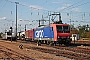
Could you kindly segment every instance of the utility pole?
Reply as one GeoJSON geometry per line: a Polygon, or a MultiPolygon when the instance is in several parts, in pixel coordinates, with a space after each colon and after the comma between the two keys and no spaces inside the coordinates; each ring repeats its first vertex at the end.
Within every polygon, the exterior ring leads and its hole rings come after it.
{"type": "Polygon", "coordinates": [[[41,22],[42,20],[42,25],[44,25],[44,21],[43,16],[42,14],[42,18],[41,22]]]}
{"type": "Polygon", "coordinates": [[[40,27],[40,19],[39,22],[39,26],[37,27],[40,27]]]}
{"type": "Polygon", "coordinates": [[[71,22],[71,18],[70,20],[70,33],[72,29],[71,22]]]}
{"type": "Polygon", "coordinates": [[[17,4],[19,4],[19,2],[15,2],[16,4],[16,42],[17,40],[17,4]]]}
{"type": "Polygon", "coordinates": [[[50,19],[51,13],[48,12],[49,20],[49,26],[50,24],[50,19]]]}
{"type": "Polygon", "coordinates": [[[26,23],[25,25],[25,32],[26,30],[26,23]]]}
{"type": "Polygon", "coordinates": [[[44,20],[43,16],[42,14],[42,19],[40,20],[35,20],[39,22],[38,24],[40,25],[38,27],[42,26],[46,26],[44,24],[44,22],[49,21],[49,26],[50,24],[50,20],[44,20]],[[42,23],[42,24],[41,25],[41,23],[42,23]]]}
{"type": "Polygon", "coordinates": [[[50,15],[49,17],[49,26],[50,24],[50,15]]]}

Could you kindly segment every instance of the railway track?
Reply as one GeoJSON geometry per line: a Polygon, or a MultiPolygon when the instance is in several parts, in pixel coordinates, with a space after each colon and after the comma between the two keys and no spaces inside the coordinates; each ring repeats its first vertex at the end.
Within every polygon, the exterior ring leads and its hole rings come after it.
{"type": "Polygon", "coordinates": [[[12,54],[8,52],[0,49],[0,59],[5,59],[3,60],[8,59],[9,59],[9,60],[14,58],[10,57],[10,54],[12,54]]]}
{"type": "MultiPolygon", "coordinates": [[[[29,47],[29,49],[31,49],[39,51],[46,53],[55,54],[53,55],[66,57],[68,58],[78,60],[90,60],[90,49],[86,48],[83,48],[77,47],[74,45],[73,47],[69,46],[68,47],[66,46],[50,46],[42,44],[42,46],[45,46],[49,48],[50,47],[56,48],[54,50],[50,49],[41,48],[35,47],[29,47]]],[[[35,44],[34,42],[33,44],[35,44]]]]}
{"type": "Polygon", "coordinates": [[[4,46],[1,46],[0,44],[1,49],[0,47],[0,59],[9,60],[36,60],[25,55],[15,51],[11,49],[4,46]]]}
{"type": "Polygon", "coordinates": [[[62,50],[66,50],[76,52],[81,54],[85,54],[90,55],[90,48],[77,47],[65,47],[57,46],[52,47],[58,49],[62,50]]]}
{"type": "MultiPolygon", "coordinates": [[[[83,44],[90,45],[90,40],[77,40],[79,41],[75,41],[75,43],[79,44],[83,44]]],[[[71,42],[74,43],[74,41],[71,42]]]]}
{"type": "MultiPolygon", "coordinates": [[[[53,55],[66,57],[71,59],[78,60],[90,60],[90,49],[86,48],[73,47],[69,47],[68,45],[68,47],[64,46],[52,46],[54,47],[50,46],[46,45],[47,44],[42,44],[42,46],[48,47],[46,48],[39,47],[35,46],[37,47],[27,46],[26,48],[38,51],[45,53],[53,54],[53,55]],[[52,47],[54,49],[47,49],[51,47],[52,47]]],[[[31,44],[29,43],[36,45],[36,43],[32,42],[23,42],[21,43],[26,43],[31,44]]],[[[9,50],[11,49],[6,48],[9,50]]],[[[20,41],[19,41],[20,43],[22,42],[20,41]]],[[[17,53],[17,52],[16,51],[16,53],[17,53]]],[[[19,53],[19,55],[20,55],[20,54],[19,53]]]]}
{"type": "Polygon", "coordinates": [[[57,56],[61,56],[66,57],[71,59],[80,60],[90,60],[90,55],[77,53],[72,51],[67,50],[55,49],[49,49],[37,47],[29,47],[29,49],[31,49],[39,51],[45,53],[53,54],[57,56]]]}

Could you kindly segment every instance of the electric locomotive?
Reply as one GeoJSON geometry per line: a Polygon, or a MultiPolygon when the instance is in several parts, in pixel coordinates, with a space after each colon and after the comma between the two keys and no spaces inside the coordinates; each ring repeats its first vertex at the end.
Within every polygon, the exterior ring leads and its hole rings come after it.
{"type": "Polygon", "coordinates": [[[51,24],[48,26],[40,28],[36,28],[34,31],[34,40],[37,40],[39,45],[40,44],[43,42],[41,41],[43,41],[47,43],[48,44],[57,44],[55,43],[64,44],[70,44],[71,41],[70,36],[70,29],[68,24],[51,24]]]}
{"type": "Polygon", "coordinates": [[[41,26],[40,28],[40,26],[37,28],[27,31],[25,32],[29,34],[25,34],[29,36],[26,37],[30,37],[28,38],[34,41],[37,41],[37,45],[41,45],[41,43],[45,43],[53,45],[56,45],[57,43],[60,44],[66,44],[64,45],[69,44],[70,44],[72,40],[71,41],[70,34],[70,28],[69,24],[63,24],[61,18],[60,13],[58,14],[51,14],[54,15],[59,15],[59,21],[57,21],[53,23],[46,26],[41,26]]]}

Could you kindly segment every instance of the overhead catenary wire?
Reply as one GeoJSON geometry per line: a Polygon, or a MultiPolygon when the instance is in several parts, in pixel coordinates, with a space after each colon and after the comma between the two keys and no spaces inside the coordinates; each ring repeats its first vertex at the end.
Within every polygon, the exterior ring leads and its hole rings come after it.
{"type": "MultiPolygon", "coordinates": [[[[26,6],[24,7],[35,9],[45,11],[50,11],[46,9],[42,9],[34,7],[31,6],[31,7],[25,4],[20,3],[17,5],[26,6]]],[[[10,0],[5,0],[12,3],[16,3],[10,0]]],[[[50,12],[54,12],[56,11],[52,11],[50,12]]]]}
{"type": "MultiPolygon", "coordinates": [[[[45,11],[43,12],[47,11],[48,13],[48,10],[46,9],[41,9],[31,6],[29,6],[25,4],[20,3],[17,5],[25,6],[23,7],[31,8],[33,10],[34,9],[40,11],[38,10],[45,11]]],[[[10,0],[5,0],[12,3],[16,3],[10,0]]],[[[40,14],[38,11],[38,17],[40,14]]],[[[33,13],[34,12],[31,12],[31,16],[33,13]]],[[[52,12],[56,12],[54,11],[49,11],[52,12]]],[[[47,3],[49,1],[44,2],[47,3]]],[[[28,12],[27,11],[27,13],[28,13],[28,12]]],[[[21,16],[22,16],[22,15],[21,14],[21,16]]]]}
{"type": "Polygon", "coordinates": [[[40,6],[44,5],[49,1],[51,0],[46,0],[45,2],[39,5],[40,6]]]}
{"type": "Polygon", "coordinates": [[[62,11],[71,7],[77,4],[82,2],[84,0],[80,0],[80,1],[73,4],[61,10],[62,11]]]}
{"type": "MultiPolygon", "coordinates": [[[[45,4],[49,1],[51,0],[46,0],[45,2],[39,5],[40,6],[41,6],[45,4]]],[[[42,10],[40,9],[36,9],[38,10],[37,14],[39,17],[40,14],[39,10],[42,10]]],[[[32,16],[33,12],[33,11],[29,14],[32,16]]],[[[28,7],[28,6],[21,4],[22,5],[28,7]]],[[[31,9],[33,9],[32,6],[31,9]]],[[[27,11],[27,13],[28,13],[28,12],[27,11]]],[[[32,20],[32,19],[31,18],[31,20],[32,20]]]]}
{"type": "MultiPolygon", "coordinates": [[[[78,5],[76,5],[84,0],[80,0],[80,1],[64,9],[69,9],[73,8],[84,5],[90,3],[90,2],[86,2],[78,5]]],[[[29,5],[19,3],[19,5],[24,6],[28,8],[31,8],[33,11],[33,9],[37,9],[39,11],[40,10],[50,12],[54,12],[56,11],[51,11],[43,9],[39,9],[34,7],[27,6],[29,5]]],[[[5,0],[11,2],[12,3],[16,3],[10,0],[5,0]]],[[[31,12],[31,16],[32,14],[34,12],[31,12]]],[[[38,11],[38,16],[40,14],[38,11]]],[[[44,2],[47,3],[47,2],[48,1],[44,2]]],[[[63,9],[63,11],[64,11],[64,10],[63,9]]]]}
{"type": "MultiPolygon", "coordinates": [[[[79,15],[75,16],[72,16],[71,19],[75,18],[74,19],[75,21],[78,17],[78,19],[84,21],[85,20],[89,20],[90,17],[89,16],[90,12],[79,12],[79,15]],[[81,13],[81,14],[80,15],[80,13],[81,13]]],[[[69,13],[67,13],[67,17],[68,15],[69,16],[69,13]]],[[[78,21],[78,20],[77,19],[77,21],[78,21]]],[[[68,18],[69,18],[69,17],[68,17],[68,18]]]]}
{"type": "MultiPolygon", "coordinates": [[[[88,2],[83,3],[78,5],[75,4],[77,4],[83,1],[84,0],[80,0],[80,1],[76,3],[65,8],[61,10],[60,11],[60,12],[65,10],[66,8],[67,10],[77,7],[90,3],[90,1],[88,2]],[[77,6],[74,6],[75,5],[77,6]],[[73,7],[72,8],[72,6],[73,6],[73,7]],[[70,7],[71,7],[71,8],[70,9],[70,7]]],[[[84,12],[84,16],[85,18],[85,14],[84,12]]]]}
{"type": "MultiPolygon", "coordinates": [[[[64,8],[68,10],[71,9],[70,7],[74,8],[79,6],[85,5],[85,4],[90,3],[90,2],[86,2],[87,3],[79,4],[79,5],[76,5],[77,4],[83,1],[83,0],[80,0],[80,1],[70,6],[67,7],[67,8],[64,8]],[[74,6],[75,4],[76,6],[74,6]],[[71,6],[74,6],[74,7],[71,6]],[[70,8],[68,9],[68,8],[70,8]]],[[[27,7],[27,8],[31,8],[32,9],[42,10],[42,11],[49,11],[49,10],[46,10],[46,9],[39,9],[40,8],[31,7],[25,4],[21,4],[20,2],[19,5],[27,7]]],[[[9,1],[9,2],[14,3],[16,2],[10,1],[10,0],[6,0],[6,1],[9,1]]],[[[56,11],[50,11],[50,12],[56,12],[56,11]]],[[[64,9],[63,9],[64,12],[64,9]]],[[[60,11],[61,12],[62,10],[60,11]]],[[[47,2],[47,1],[46,1],[47,2]]]]}
{"type": "Polygon", "coordinates": [[[77,7],[90,3],[90,1],[83,3],[78,5],[74,7],[71,8],[73,8],[77,7]]]}
{"type": "MultiPolygon", "coordinates": [[[[80,6],[84,5],[88,3],[90,3],[90,2],[86,2],[78,5],[75,4],[77,4],[83,1],[84,0],[80,0],[80,1],[74,4],[63,9],[64,12],[64,9],[68,9],[70,7],[74,8],[80,6]],[[77,6],[74,6],[75,5],[77,6]],[[75,7],[72,7],[73,6],[75,7]]],[[[40,9],[33,7],[27,6],[29,5],[19,3],[19,5],[20,5],[33,9],[41,10],[45,11],[49,11],[49,10],[44,9],[40,9]]],[[[10,0],[5,0],[11,2],[12,3],[16,3],[10,0]]],[[[49,1],[46,0],[45,4],[46,3],[49,1]]],[[[56,12],[54,11],[50,11],[51,12],[56,12]]]]}
{"type": "MultiPolygon", "coordinates": [[[[73,8],[77,7],[90,3],[90,1],[83,3],[72,7],[67,9],[68,10],[72,9],[73,8]]],[[[63,11],[64,11],[64,10],[63,9],[63,11]]]]}
{"type": "Polygon", "coordinates": [[[5,6],[7,2],[7,0],[0,10],[1,11],[5,6]]]}

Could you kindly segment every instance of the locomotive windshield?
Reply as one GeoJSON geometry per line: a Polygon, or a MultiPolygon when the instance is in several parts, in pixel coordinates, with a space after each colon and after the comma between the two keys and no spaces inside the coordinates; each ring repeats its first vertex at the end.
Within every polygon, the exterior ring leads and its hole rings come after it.
{"type": "Polygon", "coordinates": [[[70,32],[69,26],[56,26],[57,28],[57,32],[62,32],[66,33],[70,32]]]}
{"type": "Polygon", "coordinates": [[[63,31],[66,32],[70,32],[69,26],[63,26],[63,31]]]}
{"type": "Polygon", "coordinates": [[[58,32],[63,32],[62,26],[58,26],[56,27],[58,32]]]}

